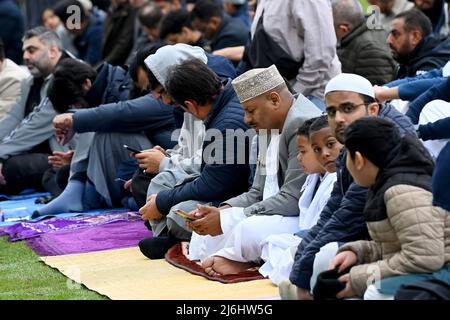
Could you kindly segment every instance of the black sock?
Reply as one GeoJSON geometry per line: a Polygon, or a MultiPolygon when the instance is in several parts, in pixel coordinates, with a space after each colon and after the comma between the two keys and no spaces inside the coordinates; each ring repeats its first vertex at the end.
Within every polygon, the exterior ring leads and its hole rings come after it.
{"type": "Polygon", "coordinates": [[[180,239],[170,236],[161,236],[159,237],[145,238],[139,242],[139,247],[141,251],[144,255],[150,259],[162,259],[170,248],[177,243],[182,241],[180,239]]]}

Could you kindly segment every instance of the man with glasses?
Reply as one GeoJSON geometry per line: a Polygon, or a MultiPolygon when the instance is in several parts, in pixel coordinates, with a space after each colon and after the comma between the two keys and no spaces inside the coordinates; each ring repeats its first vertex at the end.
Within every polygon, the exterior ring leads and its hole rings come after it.
{"type": "MultiPolygon", "coordinates": [[[[148,197],[163,190],[169,190],[186,181],[192,181],[200,175],[202,159],[202,146],[204,141],[205,129],[202,120],[196,118],[186,110],[184,106],[174,103],[166,91],[165,85],[169,69],[188,59],[197,58],[203,62],[223,81],[236,76],[235,69],[227,59],[206,53],[202,48],[179,43],[175,45],[167,45],[148,57],[144,62],[148,68],[149,88],[152,92],[152,96],[167,105],[173,105],[175,113],[182,109],[183,124],[177,146],[169,150],[155,149],[135,155],[140,164],[140,168],[145,168],[145,172],[138,170],[134,175],[132,181],[132,193],[139,207],[143,207],[146,203],[148,197]]],[[[185,233],[184,228],[184,221],[178,221],[181,225],[177,223],[178,216],[172,212],[163,219],[157,221],[147,220],[146,225],[151,229],[156,240],[149,238],[144,239],[138,244],[141,250],[148,258],[161,258],[173,242],[173,237],[168,238],[168,232],[170,228],[173,234],[185,233]],[[159,242],[157,246],[160,250],[154,250],[153,240],[159,242]]]]}
{"type": "Polygon", "coordinates": [[[207,64],[222,80],[233,79],[236,75],[235,69],[227,59],[206,53],[202,48],[184,44],[168,45],[147,57],[144,62],[148,70],[149,89],[156,100],[161,101],[166,105],[174,106],[174,115],[181,118],[182,125],[181,132],[187,133],[189,137],[179,137],[177,147],[171,150],[152,149],[135,155],[142,169],[135,172],[132,181],[132,192],[138,206],[141,207],[145,205],[147,197],[147,191],[152,181],[151,194],[157,193],[163,186],[172,188],[175,184],[180,182],[181,176],[192,178],[198,175],[200,167],[192,162],[197,150],[201,150],[204,134],[203,124],[199,119],[195,119],[183,106],[174,104],[172,100],[167,94],[163,85],[169,68],[189,58],[199,58],[207,64]]]}
{"type": "MultiPolygon", "coordinates": [[[[329,200],[317,223],[302,240],[296,252],[294,265],[289,280],[280,284],[280,295],[284,298],[312,299],[311,291],[314,286],[319,273],[328,269],[329,263],[336,253],[340,244],[344,242],[369,238],[362,212],[366,201],[367,189],[357,185],[345,166],[346,151],[344,148],[336,161],[338,177],[329,200]],[[291,283],[297,286],[292,287],[291,283]]],[[[414,127],[408,119],[389,104],[381,105],[376,101],[372,85],[368,80],[358,75],[343,73],[330,80],[325,89],[326,111],[330,127],[335,133],[336,138],[342,143],[344,142],[343,135],[347,126],[356,120],[365,116],[377,116],[390,119],[398,128],[402,135],[409,133],[414,134],[414,127]]]]}
{"type": "Polygon", "coordinates": [[[244,113],[231,84],[231,79],[222,80],[206,64],[206,60],[196,59],[188,59],[172,67],[166,72],[167,76],[164,86],[168,94],[177,105],[182,105],[196,118],[202,120],[205,130],[205,137],[200,150],[201,158],[199,176],[194,179],[182,181],[169,190],[163,190],[148,197],[146,205],[139,210],[143,219],[151,222],[153,229],[158,229],[161,223],[167,227],[166,235],[143,240],[139,244],[142,253],[151,259],[162,258],[168,249],[177,242],[191,239],[191,232],[185,226],[185,220],[176,214],[177,208],[187,212],[194,210],[199,203],[211,202],[212,205],[217,205],[229,198],[240,194],[248,190],[248,179],[250,171],[248,163],[248,147],[252,137],[245,134],[250,128],[244,121],[244,113]],[[229,137],[233,138],[229,144],[229,137]]]}

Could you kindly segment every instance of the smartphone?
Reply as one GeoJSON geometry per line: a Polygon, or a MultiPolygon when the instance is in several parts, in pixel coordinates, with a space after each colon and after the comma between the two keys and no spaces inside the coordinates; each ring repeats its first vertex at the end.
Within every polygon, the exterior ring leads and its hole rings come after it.
{"type": "Polygon", "coordinates": [[[175,213],[179,215],[185,219],[189,221],[193,221],[198,219],[198,218],[191,215],[190,215],[184,211],[179,209],[177,209],[176,208],[175,213]]]}
{"type": "Polygon", "coordinates": [[[124,144],[123,147],[132,152],[133,153],[137,154],[143,152],[139,150],[134,148],[130,147],[129,146],[124,144]]]}

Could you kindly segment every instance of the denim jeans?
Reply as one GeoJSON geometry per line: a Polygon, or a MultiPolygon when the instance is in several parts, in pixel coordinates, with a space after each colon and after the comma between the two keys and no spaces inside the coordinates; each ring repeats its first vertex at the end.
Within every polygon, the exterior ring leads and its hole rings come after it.
{"type": "Polygon", "coordinates": [[[450,283],[450,265],[447,265],[439,270],[432,273],[417,273],[391,277],[385,278],[379,281],[379,291],[384,294],[394,295],[401,285],[415,282],[433,279],[438,279],[450,283]]]}

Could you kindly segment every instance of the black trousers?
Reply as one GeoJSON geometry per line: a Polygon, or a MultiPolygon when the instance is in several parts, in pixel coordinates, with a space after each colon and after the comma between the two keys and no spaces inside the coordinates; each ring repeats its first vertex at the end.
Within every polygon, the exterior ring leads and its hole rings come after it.
{"type": "Polygon", "coordinates": [[[59,196],[65,188],[67,186],[70,173],[70,165],[66,165],[59,168],[51,168],[46,170],[43,176],[42,180],[42,184],[45,190],[51,193],[52,196],[59,196]]]}
{"type": "Polygon", "coordinates": [[[11,195],[18,194],[25,189],[32,188],[38,191],[44,191],[42,184],[42,178],[45,171],[51,167],[48,163],[48,158],[49,154],[39,153],[31,153],[23,155],[14,156],[5,161],[3,165],[2,173],[7,183],[6,185],[0,185],[0,193],[11,195]]]}
{"type": "Polygon", "coordinates": [[[132,178],[132,194],[139,208],[140,208],[146,204],[147,196],[147,191],[151,181],[155,176],[154,174],[147,174],[143,173],[142,169],[137,169],[132,178]]]}

